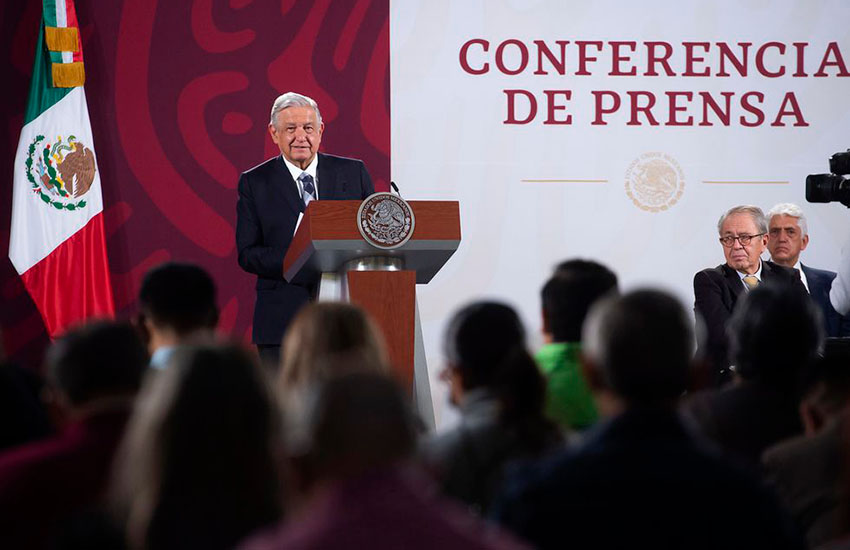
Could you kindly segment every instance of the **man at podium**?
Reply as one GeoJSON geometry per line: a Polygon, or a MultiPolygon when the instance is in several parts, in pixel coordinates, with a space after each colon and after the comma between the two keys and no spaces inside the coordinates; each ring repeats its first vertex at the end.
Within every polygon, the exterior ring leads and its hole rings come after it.
{"type": "Polygon", "coordinates": [[[281,341],[286,328],[298,309],[310,300],[313,288],[287,283],[283,277],[283,259],[291,242],[299,216],[311,200],[361,200],[374,193],[374,187],[363,161],[318,153],[324,127],[318,106],[312,98],[293,92],[287,92],[274,100],[268,130],[281,154],[241,174],[238,185],[236,240],[240,268],[257,275],[256,292],[252,339],[265,363],[277,366],[280,354],[281,341]]]}

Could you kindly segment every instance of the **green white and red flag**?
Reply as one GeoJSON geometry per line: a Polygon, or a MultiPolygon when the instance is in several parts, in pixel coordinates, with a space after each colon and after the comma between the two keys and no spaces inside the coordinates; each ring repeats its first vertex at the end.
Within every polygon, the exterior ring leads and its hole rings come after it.
{"type": "Polygon", "coordinates": [[[114,305],[105,244],[101,186],[83,83],[85,77],[80,35],[73,0],[43,0],[43,13],[26,111],[15,160],[9,256],[41,314],[52,339],[71,325],[92,317],[114,317],[114,305]]]}

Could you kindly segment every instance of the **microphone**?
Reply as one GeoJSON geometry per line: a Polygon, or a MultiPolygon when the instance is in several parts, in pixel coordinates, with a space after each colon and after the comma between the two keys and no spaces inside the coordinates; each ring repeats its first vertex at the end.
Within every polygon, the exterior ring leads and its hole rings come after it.
{"type": "Polygon", "coordinates": [[[390,185],[391,187],[396,193],[400,198],[401,196],[398,186],[392,181],[390,181],[390,185]]]}

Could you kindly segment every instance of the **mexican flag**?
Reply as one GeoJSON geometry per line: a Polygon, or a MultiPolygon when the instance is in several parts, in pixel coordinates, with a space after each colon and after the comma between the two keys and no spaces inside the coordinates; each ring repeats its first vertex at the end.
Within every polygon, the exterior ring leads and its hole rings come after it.
{"type": "Polygon", "coordinates": [[[43,13],[26,111],[15,160],[9,256],[42,316],[50,336],[54,338],[71,325],[91,317],[113,317],[114,306],[105,245],[101,186],[84,89],[84,69],[80,37],[73,0],[43,0],[43,13]]]}

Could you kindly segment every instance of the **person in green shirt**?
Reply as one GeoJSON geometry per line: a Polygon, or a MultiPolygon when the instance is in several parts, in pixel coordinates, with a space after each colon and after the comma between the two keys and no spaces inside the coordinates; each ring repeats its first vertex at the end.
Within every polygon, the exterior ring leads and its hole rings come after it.
{"type": "Polygon", "coordinates": [[[595,422],[599,414],[581,369],[580,360],[582,326],[589,309],[600,298],[611,292],[617,292],[617,276],[609,269],[597,262],[575,259],[559,264],[554,273],[541,290],[544,344],[536,354],[536,361],[547,380],[546,415],[565,429],[572,430],[583,430],[595,422]]]}

